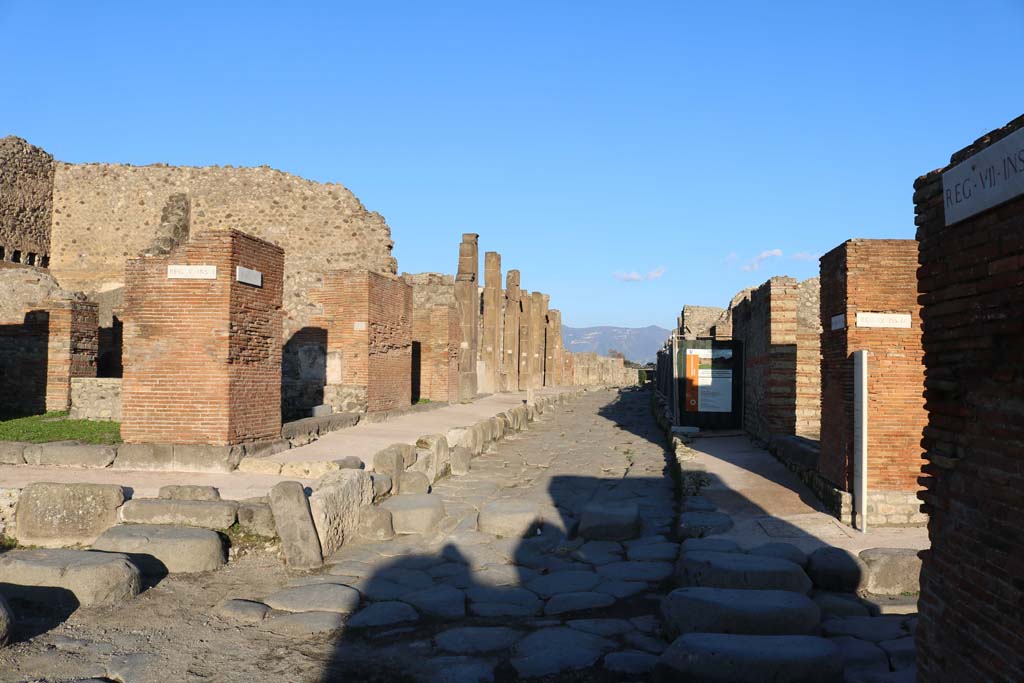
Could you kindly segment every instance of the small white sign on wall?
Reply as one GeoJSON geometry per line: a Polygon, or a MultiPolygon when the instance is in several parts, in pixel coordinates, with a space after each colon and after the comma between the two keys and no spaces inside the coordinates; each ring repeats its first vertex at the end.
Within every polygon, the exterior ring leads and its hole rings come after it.
{"type": "Polygon", "coordinates": [[[262,287],[262,273],[256,270],[247,268],[239,265],[240,266],[236,266],[236,280],[241,283],[251,285],[257,287],[262,287]]]}
{"type": "Polygon", "coordinates": [[[364,321],[358,321],[354,323],[354,331],[363,331],[367,329],[367,323],[364,321]]]}
{"type": "Polygon", "coordinates": [[[910,313],[890,313],[858,312],[856,316],[856,326],[862,328],[886,328],[907,329],[911,328],[912,319],[910,313]]]}
{"type": "Polygon", "coordinates": [[[167,279],[192,279],[215,280],[217,277],[217,267],[214,265],[168,265],[167,270],[167,279]]]}
{"type": "Polygon", "coordinates": [[[846,317],[845,313],[836,315],[831,318],[831,330],[835,331],[837,330],[841,330],[846,328],[846,317]]]}

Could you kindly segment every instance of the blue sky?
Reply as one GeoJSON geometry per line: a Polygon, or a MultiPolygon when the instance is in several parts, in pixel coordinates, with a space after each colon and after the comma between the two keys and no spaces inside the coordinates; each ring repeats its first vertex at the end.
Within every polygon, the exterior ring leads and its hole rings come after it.
{"type": "Polygon", "coordinates": [[[0,135],[18,134],[64,160],[188,164],[269,165],[313,179],[343,183],[389,221],[401,271],[454,271],[461,232],[480,232],[482,250],[500,251],[504,267],[521,269],[524,287],[549,293],[568,325],[672,325],[682,303],[724,305],[734,292],[775,275],[814,276],[818,255],[850,237],[913,238],[912,181],[982,134],[1024,113],[1020,84],[1024,0],[803,2],[295,2],[84,3],[0,0],[0,135]]]}

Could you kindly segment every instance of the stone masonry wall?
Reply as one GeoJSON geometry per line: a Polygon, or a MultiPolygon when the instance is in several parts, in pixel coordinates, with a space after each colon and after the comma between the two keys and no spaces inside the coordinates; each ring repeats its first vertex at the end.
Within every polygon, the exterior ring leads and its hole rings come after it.
{"type": "Polygon", "coordinates": [[[225,445],[275,438],[280,435],[281,345],[281,312],[284,254],[281,248],[235,230],[214,230],[199,234],[167,255],[136,258],[126,264],[124,375],[122,385],[122,437],[126,443],[164,443],[225,445]],[[215,266],[215,279],[169,279],[168,267],[172,265],[215,266]],[[237,265],[262,272],[261,287],[236,281],[237,265]]]}
{"type": "Polygon", "coordinates": [[[54,174],[54,161],[51,155],[19,138],[10,136],[0,139],[0,260],[44,267],[48,265],[51,251],[51,223],[54,174]]]}
{"type": "Polygon", "coordinates": [[[121,378],[111,378],[83,377],[71,379],[71,404],[69,417],[73,419],[104,420],[121,421],[121,378]]]}
{"type": "Polygon", "coordinates": [[[710,335],[710,328],[722,317],[726,310],[718,307],[686,305],[681,312],[679,322],[679,330],[684,339],[692,340],[710,335]]]}
{"type": "MultiPolygon", "coordinates": [[[[927,515],[931,548],[923,552],[919,624],[916,632],[918,679],[936,683],[975,681],[1006,683],[1024,680],[1024,517],[1024,280],[1024,195],[946,227],[941,168],[916,179],[914,199],[920,249],[918,283],[922,308],[927,424],[924,429],[923,508],[927,515]]],[[[1024,126],[1023,116],[951,156],[953,166],[1024,126]]],[[[1017,145],[1008,157],[1020,171],[1024,145],[1017,145]]],[[[1009,173],[1012,164],[1004,160],[1003,171],[1009,173]]]]}

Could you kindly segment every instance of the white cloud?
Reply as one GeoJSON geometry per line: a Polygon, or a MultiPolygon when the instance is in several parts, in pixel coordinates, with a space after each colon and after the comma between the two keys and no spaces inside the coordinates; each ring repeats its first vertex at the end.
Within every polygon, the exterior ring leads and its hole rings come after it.
{"type": "Polygon", "coordinates": [[[656,280],[662,277],[667,271],[666,266],[660,266],[645,274],[642,274],[636,271],[624,272],[617,272],[613,273],[614,279],[624,282],[635,282],[656,280]]]}
{"type": "Polygon", "coordinates": [[[783,256],[782,250],[777,248],[763,251],[756,257],[746,264],[741,267],[741,270],[748,272],[759,270],[761,266],[766,260],[783,256]]]}
{"type": "Polygon", "coordinates": [[[796,261],[815,261],[819,259],[821,255],[805,251],[801,251],[791,255],[789,258],[796,261]]]}

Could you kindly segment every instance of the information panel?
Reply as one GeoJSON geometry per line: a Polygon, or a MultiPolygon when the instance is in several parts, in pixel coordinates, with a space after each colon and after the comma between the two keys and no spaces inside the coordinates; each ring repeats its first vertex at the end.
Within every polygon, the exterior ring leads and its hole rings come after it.
{"type": "Polygon", "coordinates": [[[686,385],[685,408],[686,412],[726,412],[732,412],[733,379],[733,350],[724,348],[710,349],[690,348],[685,350],[686,364],[686,385]]]}

